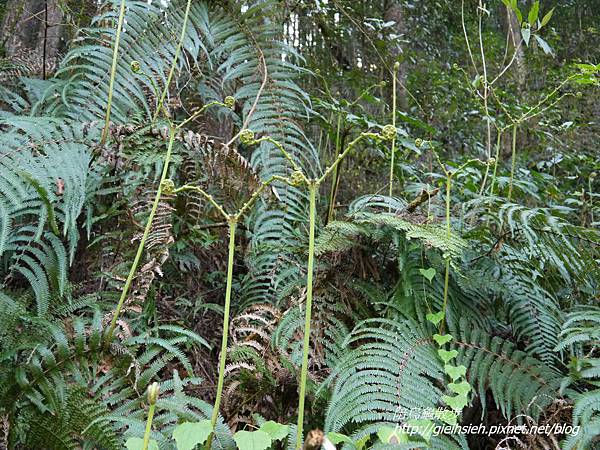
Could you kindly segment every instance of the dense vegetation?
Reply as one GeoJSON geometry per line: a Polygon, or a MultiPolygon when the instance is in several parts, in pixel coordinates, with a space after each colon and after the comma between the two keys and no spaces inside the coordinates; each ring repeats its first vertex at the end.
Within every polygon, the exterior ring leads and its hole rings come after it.
{"type": "Polygon", "coordinates": [[[600,90],[600,3],[590,0],[435,1],[259,0],[252,2],[185,0],[11,0],[0,2],[0,413],[0,449],[263,449],[270,448],[592,449],[600,447],[600,90]],[[432,429],[442,425],[486,425],[485,434],[432,429]],[[525,433],[506,425],[526,425],[525,433]]]}

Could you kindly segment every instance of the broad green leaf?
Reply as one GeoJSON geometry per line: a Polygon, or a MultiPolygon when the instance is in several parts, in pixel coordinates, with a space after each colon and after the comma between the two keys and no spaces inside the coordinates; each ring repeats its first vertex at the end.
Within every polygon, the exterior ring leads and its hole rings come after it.
{"type": "MultiPolygon", "coordinates": [[[[138,437],[132,437],[127,440],[125,444],[127,450],[143,450],[143,439],[138,437]]],[[[158,444],[155,440],[149,439],[148,450],[159,450],[158,444]]]]}
{"type": "Polygon", "coordinates": [[[539,29],[546,25],[548,24],[551,19],[555,8],[552,8],[549,12],[545,14],[541,21],[539,29]]]}
{"type": "Polygon", "coordinates": [[[352,444],[353,442],[351,438],[343,434],[334,432],[330,432],[326,434],[326,436],[332,443],[336,445],[343,442],[344,443],[352,444]]]}
{"type": "Polygon", "coordinates": [[[426,269],[420,268],[419,270],[420,274],[431,282],[434,277],[436,273],[436,271],[434,268],[430,268],[426,269]]]}
{"type": "Polygon", "coordinates": [[[457,355],[458,357],[458,352],[459,351],[455,350],[448,351],[444,349],[438,349],[438,354],[444,363],[446,364],[452,359],[454,359],[457,355]]]}
{"type": "Polygon", "coordinates": [[[246,431],[239,431],[234,434],[233,438],[235,441],[239,450],[265,450],[270,447],[272,442],[271,438],[269,434],[261,430],[257,430],[252,432],[246,431]]]}
{"type": "Polygon", "coordinates": [[[528,20],[529,24],[533,27],[535,24],[538,18],[540,5],[539,0],[536,0],[532,6],[528,14],[528,20]]]}
{"type": "Polygon", "coordinates": [[[523,20],[523,16],[520,10],[517,5],[517,0],[511,0],[511,7],[512,9],[515,13],[519,22],[519,24],[522,24],[523,20]]]}
{"type": "Polygon", "coordinates": [[[531,29],[526,27],[527,28],[522,28],[521,33],[524,41],[527,46],[529,45],[529,43],[531,35],[531,29]]]}
{"type": "Polygon", "coordinates": [[[335,444],[326,436],[324,436],[322,441],[321,448],[323,450],[336,450],[336,444],[335,444]]]}
{"type": "Polygon", "coordinates": [[[452,383],[448,384],[448,388],[453,392],[460,395],[467,395],[471,390],[471,385],[466,381],[464,381],[460,383],[452,383]]]}
{"type": "Polygon", "coordinates": [[[426,317],[427,320],[435,325],[436,325],[443,319],[445,315],[443,311],[434,314],[432,313],[427,314],[426,317]]]}
{"type": "Polygon", "coordinates": [[[212,430],[211,422],[208,420],[204,420],[194,423],[190,422],[186,422],[179,425],[174,429],[172,435],[177,445],[177,450],[192,450],[199,444],[204,444],[212,430]]]}
{"type": "Polygon", "coordinates": [[[287,437],[289,430],[289,426],[287,425],[281,424],[271,420],[264,423],[260,426],[259,430],[264,432],[268,434],[271,438],[271,439],[275,441],[284,439],[287,437]]]}
{"type": "Polygon", "coordinates": [[[433,337],[434,340],[440,347],[451,341],[453,338],[453,336],[448,334],[442,335],[438,334],[434,334],[433,337]]]}
{"type": "Polygon", "coordinates": [[[466,368],[464,365],[458,366],[449,365],[445,365],[444,368],[445,373],[448,374],[453,381],[454,382],[460,378],[461,377],[465,376],[466,372],[466,368]]]}
{"type": "Polygon", "coordinates": [[[465,395],[457,395],[453,397],[444,394],[441,398],[443,402],[447,404],[451,408],[455,411],[460,412],[468,403],[468,397],[465,395]]]}

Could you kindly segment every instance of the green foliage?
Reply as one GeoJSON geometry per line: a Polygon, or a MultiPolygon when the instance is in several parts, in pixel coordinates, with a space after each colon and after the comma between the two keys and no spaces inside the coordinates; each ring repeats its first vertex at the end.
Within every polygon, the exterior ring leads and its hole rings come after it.
{"type": "MultiPolygon", "coordinates": [[[[156,106],[175,55],[187,0],[126,0],[108,140],[100,146],[100,121],[105,118],[119,2],[88,5],[77,16],[95,15],[86,27],[66,13],[63,19],[75,33],[53,76],[38,80],[37,52],[10,48],[11,31],[0,44],[9,56],[0,60],[0,414],[3,419],[2,448],[87,449],[142,449],[145,435],[153,449],[193,449],[212,439],[212,449],[293,448],[325,428],[325,446],[340,444],[347,448],[491,448],[514,436],[431,435],[428,426],[460,423],[569,422],[582,428],[576,436],[551,436],[552,445],[568,449],[593,448],[600,433],[599,389],[600,195],[597,150],[597,103],[598,59],[597,7],[581,8],[511,0],[485,5],[451,2],[362,2],[194,1],[162,115],[169,123],[186,123],[174,135],[170,165],[164,169],[169,132],[156,106]],[[229,275],[225,276],[224,230],[228,221],[216,205],[235,212],[263,180],[281,177],[264,189],[233,234],[229,275]],[[139,262],[115,325],[115,339],[107,340],[107,329],[159,185],[162,190],[139,262]],[[211,409],[215,360],[227,357],[224,408],[211,409]],[[218,355],[224,281],[231,289],[231,339],[218,355]],[[160,381],[160,397],[150,410],[144,392],[153,381],[160,381]],[[404,411],[446,408],[425,419],[405,418],[404,411]],[[306,390],[306,414],[296,409],[297,394],[306,390]],[[412,437],[401,426],[420,425],[425,430],[412,437]],[[310,226],[316,228],[315,260],[311,251],[310,226]],[[332,175],[332,186],[315,187],[324,175],[332,175]],[[313,317],[305,324],[305,310],[312,301],[313,317]],[[380,136],[394,140],[392,162],[389,146],[380,136]],[[288,424],[298,420],[311,434],[288,424]],[[354,153],[339,158],[350,142],[354,153]]],[[[545,438],[533,436],[523,445],[547,449],[545,438]]],[[[65,12],[78,10],[70,1],[60,3],[65,12]]]]}
{"type": "MultiPolygon", "coordinates": [[[[103,336],[105,332],[98,313],[91,324],[76,318],[69,330],[48,322],[44,324],[48,332],[47,343],[23,344],[16,348],[4,349],[1,362],[3,367],[1,401],[14,421],[14,440],[22,438],[33,448],[40,446],[51,449],[77,448],[83,442],[109,448],[121,448],[120,428],[126,424],[131,431],[143,425],[143,417],[139,416],[136,392],[144,387],[172,361],[177,361],[185,367],[187,359],[178,347],[191,333],[187,330],[172,337],[137,339],[133,337],[107,347],[103,336]]],[[[200,417],[209,411],[209,406],[183,394],[183,385],[176,372],[173,381],[164,383],[164,392],[159,405],[165,410],[155,421],[163,426],[176,420],[177,416],[200,417]]],[[[190,378],[185,384],[198,382],[190,378]]],[[[23,323],[30,328],[36,323],[23,323]]],[[[167,331],[178,332],[175,327],[167,331]]],[[[20,330],[24,334],[30,330],[20,330]]]]}
{"type": "Polygon", "coordinates": [[[204,443],[213,430],[209,420],[194,423],[186,422],[178,425],[173,431],[173,439],[176,441],[178,450],[192,450],[199,444],[204,444],[204,443]]]}
{"type": "MultiPolygon", "coordinates": [[[[356,327],[341,344],[340,348],[356,348],[342,356],[331,377],[335,380],[326,415],[325,430],[337,432],[352,424],[363,426],[352,436],[358,439],[370,431],[368,424],[374,422],[383,422],[394,423],[402,419],[403,410],[435,408],[442,392],[431,380],[440,379],[443,370],[434,347],[422,328],[416,322],[397,320],[372,319],[359,323],[356,327]]],[[[434,448],[460,448],[458,442],[442,436],[431,439],[434,448]]]]}
{"type": "Polygon", "coordinates": [[[485,391],[490,391],[497,406],[507,418],[522,413],[535,416],[553,401],[557,394],[560,383],[560,373],[525,352],[517,349],[514,344],[476,328],[466,321],[461,321],[458,329],[452,332],[456,339],[450,345],[459,352],[457,361],[467,368],[469,382],[478,393],[482,406],[486,408],[485,391]]]}
{"type": "Polygon", "coordinates": [[[79,124],[46,119],[9,118],[4,121],[5,132],[0,136],[0,147],[5,156],[0,162],[0,256],[4,262],[2,272],[3,277],[18,275],[26,278],[35,293],[38,315],[43,317],[49,309],[50,290],[56,290],[60,295],[64,294],[67,278],[67,267],[72,263],[79,238],[77,221],[87,202],[91,200],[100,182],[98,172],[90,167],[92,160],[90,145],[95,137],[93,128],[83,127],[79,124]]]}

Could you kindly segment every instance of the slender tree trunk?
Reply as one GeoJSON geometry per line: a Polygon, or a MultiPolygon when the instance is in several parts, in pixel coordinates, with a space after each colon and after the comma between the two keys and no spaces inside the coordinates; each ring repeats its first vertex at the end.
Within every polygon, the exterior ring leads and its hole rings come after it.
{"type": "MultiPolygon", "coordinates": [[[[384,22],[395,22],[391,29],[396,36],[402,36],[406,34],[406,25],[404,12],[399,0],[385,0],[384,5],[384,22]]],[[[396,92],[399,109],[406,109],[407,103],[406,81],[407,79],[406,66],[401,63],[398,72],[398,79],[396,92]]],[[[390,43],[389,50],[393,60],[389,62],[389,67],[393,72],[393,64],[397,61],[401,62],[401,58],[403,51],[401,44],[397,40],[390,43]]]]}
{"type": "Polygon", "coordinates": [[[519,89],[524,85],[526,77],[526,71],[524,50],[521,33],[521,26],[515,13],[507,7],[506,7],[508,46],[508,57],[506,63],[508,64],[512,58],[515,51],[516,51],[515,59],[513,63],[512,72],[514,73],[519,89]]]}

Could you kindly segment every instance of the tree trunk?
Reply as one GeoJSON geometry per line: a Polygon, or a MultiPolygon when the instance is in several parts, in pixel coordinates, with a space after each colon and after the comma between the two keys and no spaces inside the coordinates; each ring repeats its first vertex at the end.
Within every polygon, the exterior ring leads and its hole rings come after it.
{"type": "Polygon", "coordinates": [[[516,15],[510,8],[506,7],[507,24],[508,46],[507,50],[509,53],[507,63],[508,64],[512,58],[515,51],[516,51],[515,59],[513,63],[512,72],[514,73],[519,89],[524,85],[526,77],[526,71],[524,51],[524,42],[522,42],[521,27],[516,15]]]}
{"type": "MultiPolygon", "coordinates": [[[[395,22],[391,28],[396,36],[404,36],[406,33],[406,24],[404,18],[403,8],[398,0],[386,0],[384,8],[384,22],[395,22]]],[[[406,85],[407,75],[405,65],[401,63],[398,72],[397,93],[396,91],[399,109],[406,109],[407,105],[407,96],[406,85]]],[[[392,58],[389,65],[391,71],[393,69],[393,65],[396,61],[400,61],[403,50],[401,44],[396,41],[390,43],[389,51],[392,58]]]]}
{"type": "Polygon", "coordinates": [[[6,7],[6,12],[0,27],[0,45],[4,48],[6,55],[12,60],[26,65],[34,75],[48,76],[54,69],[58,63],[60,53],[64,46],[64,40],[65,28],[62,23],[63,17],[62,11],[58,6],[58,0],[8,0],[6,7]]]}

